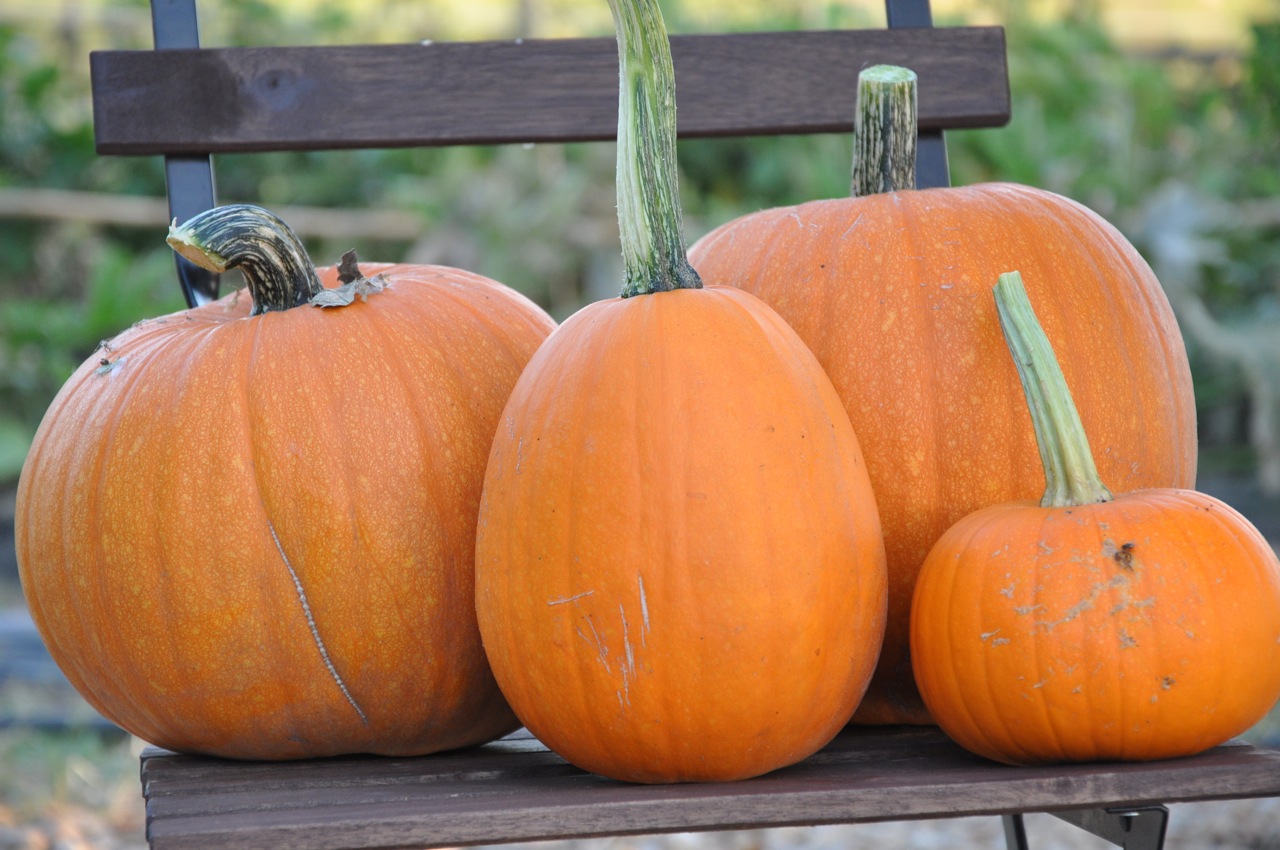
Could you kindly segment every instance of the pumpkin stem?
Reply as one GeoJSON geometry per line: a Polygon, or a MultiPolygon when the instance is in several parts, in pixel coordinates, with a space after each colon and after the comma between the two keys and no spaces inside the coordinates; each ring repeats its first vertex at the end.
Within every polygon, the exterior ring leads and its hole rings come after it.
{"type": "Polygon", "coordinates": [[[701,288],[701,280],[688,261],[679,201],[676,152],[675,79],[665,25],[656,0],[609,0],[617,33],[620,81],[617,162],[617,205],[625,275],[622,297],[683,288],[701,288]]]}
{"type": "Polygon", "coordinates": [[[1030,303],[1019,272],[1001,274],[994,290],[1000,324],[1024,389],[1045,473],[1047,486],[1041,502],[1042,507],[1064,507],[1110,501],[1113,497],[1100,479],[1083,425],[1058,361],[1030,303]]]}
{"type": "Polygon", "coordinates": [[[181,225],[173,221],[166,241],[180,254],[203,268],[220,273],[232,268],[239,268],[244,277],[253,301],[252,315],[288,309],[306,304],[323,288],[303,244],[289,226],[270,211],[253,205],[239,204],[222,206],[200,213],[181,225]]]}
{"type": "Polygon", "coordinates": [[[852,180],[852,196],[857,197],[916,188],[917,128],[917,74],[900,66],[878,65],[861,70],[858,79],[857,106],[855,117],[852,180]]]}

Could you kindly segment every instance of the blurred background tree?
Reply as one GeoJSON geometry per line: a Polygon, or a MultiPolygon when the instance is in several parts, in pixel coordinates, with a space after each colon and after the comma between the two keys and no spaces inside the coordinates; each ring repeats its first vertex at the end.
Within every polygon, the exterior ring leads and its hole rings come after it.
{"type": "MultiPolygon", "coordinates": [[[[1175,306],[1193,357],[1205,470],[1255,474],[1269,492],[1280,493],[1280,141],[1280,17],[1269,3],[1237,0],[1230,15],[1209,3],[979,0],[934,0],[937,23],[1000,23],[1007,28],[1014,118],[1007,128],[949,134],[954,183],[1009,179],[1060,192],[1090,205],[1122,229],[1154,265],[1175,306]]],[[[39,417],[66,376],[102,340],[141,318],[182,307],[164,234],[163,178],[159,160],[98,157],[93,149],[87,63],[89,49],[150,47],[146,0],[10,1],[0,13],[0,247],[8,261],[0,285],[0,486],[12,485],[39,417]]],[[[585,301],[614,294],[620,274],[614,215],[612,144],[586,144],[223,156],[216,160],[220,199],[272,206],[297,226],[317,262],[328,263],[353,246],[364,258],[445,263],[472,269],[521,289],[562,319],[585,301]]],[[[609,11],[600,0],[380,0],[376,7],[363,0],[226,0],[201,6],[203,40],[210,45],[357,43],[611,34],[609,11]]],[[[689,239],[747,210],[847,193],[849,139],[833,136],[681,141],[680,158],[689,239]]],[[[672,32],[881,26],[884,8],[876,0],[666,0],[664,8],[672,32]]]]}

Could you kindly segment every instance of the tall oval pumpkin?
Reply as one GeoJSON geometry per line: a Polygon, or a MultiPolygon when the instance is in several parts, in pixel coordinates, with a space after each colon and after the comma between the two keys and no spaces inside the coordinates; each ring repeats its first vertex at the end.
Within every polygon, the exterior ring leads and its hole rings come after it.
{"type": "MultiPolygon", "coordinates": [[[[99,712],[137,736],[170,749],[234,757],[276,759],[358,752],[417,754],[484,742],[517,726],[487,667],[473,613],[474,530],[484,466],[499,413],[522,367],[554,324],[536,305],[500,284],[460,270],[430,266],[364,264],[342,290],[325,290],[340,310],[305,306],[322,286],[299,243],[265,211],[227,206],[178,230],[184,252],[208,264],[241,265],[251,288],[202,307],[142,322],[107,343],[70,378],[44,417],[22,473],[17,503],[16,542],[22,584],[37,628],[66,676],[99,712]]],[[[333,287],[337,270],[323,269],[320,277],[333,287]]]]}
{"type": "MultiPolygon", "coordinates": [[[[1068,198],[1026,186],[1002,183],[914,191],[913,145],[907,161],[861,162],[864,175],[898,175],[887,186],[855,177],[861,195],[761,211],[724,224],[695,243],[689,255],[707,282],[744,288],[771,304],[809,345],[833,381],[862,443],[883,522],[890,583],[888,628],[879,668],[855,720],[870,723],[931,723],[913,680],[909,648],[909,612],[916,573],[932,545],[951,524],[978,507],[1036,496],[1043,486],[1028,417],[989,295],[989,281],[1007,268],[1021,268],[1074,391],[1081,415],[1098,448],[1099,470],[1119,490],[1193,486],[1197,452],[1194,401],[1187,355],[1170,305],[1149,266],[1116,229],[1095,213],[1068,198]]],[[[906,135],[899,121],[896,132],[868,147],[890,153],[902,150],[906,135]]],[[[878,105],[900,115],[904,107],[860,91],[863,111],[878,105]]],[[[877,117],[859,118],[863,127],[896,126],[877,117]]],[[[907,108],[910,140],[914,140],[914,108],[907,108]]]]}
{"type": "Polygon", "coordinates": [[[592,304],[571,317],[546,340],[517,383],[500,423],[486,474],[477,543],[477,604],[481,632],[498,681],[521,721],[551,748],[582,768],[629,781],[660,782],[738,779],[795,762],[820,748],[848,721],[868,683],[882,635],[886,594],[882,544],[876,510],[857,440],[834,390],[815,359],[777,314],[747,292],[702,286],[686,261],[675,190],[672,80],[665,33],[655,0],[614,0],[622,69],[618,189],[627,282],[624,297],[592,304]]]}

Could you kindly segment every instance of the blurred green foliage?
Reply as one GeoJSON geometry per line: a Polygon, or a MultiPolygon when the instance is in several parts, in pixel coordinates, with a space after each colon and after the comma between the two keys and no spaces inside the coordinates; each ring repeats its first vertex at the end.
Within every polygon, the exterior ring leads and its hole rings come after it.
{"type": "MultiPolygon", "coordinates": [[[[1005,3],[1014,118],[1006,128],[948,134],[954,183],[1007,179],[1057,191],[1088,204],[1116,224],[1145,252],[1176,242],[1195,250],[1180,259],[1193,291],[1225,324],[1280,317],[1280,212],[1280,22],[1260,23],[1247,55],[1215,58],[1133,57],[1119,48],[1087,10],[1048,23],[1018,12],[1018,3],[1005,3]],[[1220,215],[1193,222],[1169,214],[1169,199],[1220,215]],[[1187,239],[1171,239],[1166,219],[1192,229],[1187,239]],[[1253,204],[1253,216],[1235,215],[1242,204],[1253,204]]],[[[223,156],[216,163],[221,200],[348,209],[395,209],[420,217],[423,236],[412,244],[383,240],[307,241],[314,259],[323,265],[353,246],[367,259],[437,262],[469,268],[522,289],[562,318],[584,301],[614,294],[619,267],[613,200],[613,145],[586,144],[223,156]]],[[[101,341],[141,318],[182,307],[163,230],[79,222],[3,218],[0,245],[8,264],[0,282],[0,483],[14,478],[26,442],[63,379],[101,341]]],[[[98,157],[93,148],[84,33],[71,26],[41,28],[0,25],[0,189],[47,187],[128,195],[163,196],[163,174],[157,160],[98,157]]],[[[836,136],[681,141],[680,152],[689,239],[744,211],[847,193],[850,141],[836,136]]],[[[228,0],[211,6],[205,42],[218,44],[327,43],[362,40],[362,21],[340,6],[304,13],[260,0],[228,0]]],[[[1215,358],[1190,339],[1206,439],[1241,451],[1253,392],[1234,365],[1215,358]]],[[[837,3],[786,3],[751,28],[876,25],[837,3]]],[[[91,46],[148,47],[150,38],[143,0],[129,0],[122,9],[136,15],[91,46]]],[[[673,32],[710,26],[686,4],[673,0],[663,5],[673,32]]],[[[446,23],[433,21],[438,38],[446,23]]]]}

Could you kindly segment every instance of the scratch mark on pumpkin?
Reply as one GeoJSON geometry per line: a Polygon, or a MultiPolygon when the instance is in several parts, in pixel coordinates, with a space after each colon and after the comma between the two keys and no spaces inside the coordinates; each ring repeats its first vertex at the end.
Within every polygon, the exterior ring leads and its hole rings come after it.
{"type": "Polygon", "coordinates": [[[625,704],[630,706],[629,682],[635,671],[635,662],[633,650],[629,637],[628,623],[623,606],[619,603],[619,608],[622,622],[625,662],[621,665],[622,683],[622,694],[625,704]]]}
{"type": "Polygon", "coordinates": [[[624,677],[624,687],[627,680],[628,674],[634,675],[635,669],[635,664],[634,651],[629,636],[629,626],[624,607],[620,602],[619,609],[622,623],[624,648],[626,659],[626,663],[623,671],[624,677]]]}
{"type": "Polygon", "coordinates": [[[101,358],[99,362],[99,366],[94,369],[94,374],[100,376],[106,375],[113,377],[116,370],[123,366],[129,359],[129,355],[124,355],[113,361],[106,357],[101,358]]]}
{"type": "Polygon", "coordinates": [[[990,646],[1000,646],[1010,643],[1010,639],[1001,637],[996,637],[1002,629],[998,628],[990,632],[980,633],[980,640],[984,642],[990,641],[990,646]]]}
{"type": "Polygon", "coordinates": [[[314,642],[325,666],[344,696],[356,712],[362,724],[369,725],[367,717],[351,693],[331,660],[319,631],[299,576],[284,551],[280,540],[272,522],[268,518],[267,523],[269,531],[278,552],[291,577],[314,642]]]}
{"type": "Polygon", "coordinates": [[[575,601],[582,598],[592,595],[595,592],[592,590],[588,590],[569,597],[555,598],[548,600],[548,606],[563,604],[575,601]]]}
{"type": "Polygon", "coordinates": [[[646,645],[645,638],[650,628],[650,619],[649,612],[644,584],[642,576],[638,576],[639,595],[642,617],[642,623],[643,627],[641,637],[642,641],[642,645],[646,645]]]}
{"type": "Polygon", "coordinates": [[[864,214],[860,213],[841,236],[842,239],[847,238],[848,236],[860,222],[864,214]]]}
{"type": "Polygon", "coordinates": [[[591,631],[592,637],[588,638],[579,627],[576,631],[579,636],[596,650],[599,659],[606,671],[611,673],[611,666],[608,660],[608,647],[602,642],[598,633],[590,616],[586,616],[586,621],[591,631]]]}
{"type": "Polygon", "coordinates": [[[1127,584],[1129,579],[1122,574],[1118,574],[1108,581],[1095,583],[1090,587],[1089,591],[1079,602],[1067,609],[1059,619],[1050,621],[1041,621],[1035,625],[1050,633],[1057,626],[1075,619],[1085,612],[1093,608],[1099,598],[1105,590],[1127,584]]]}

